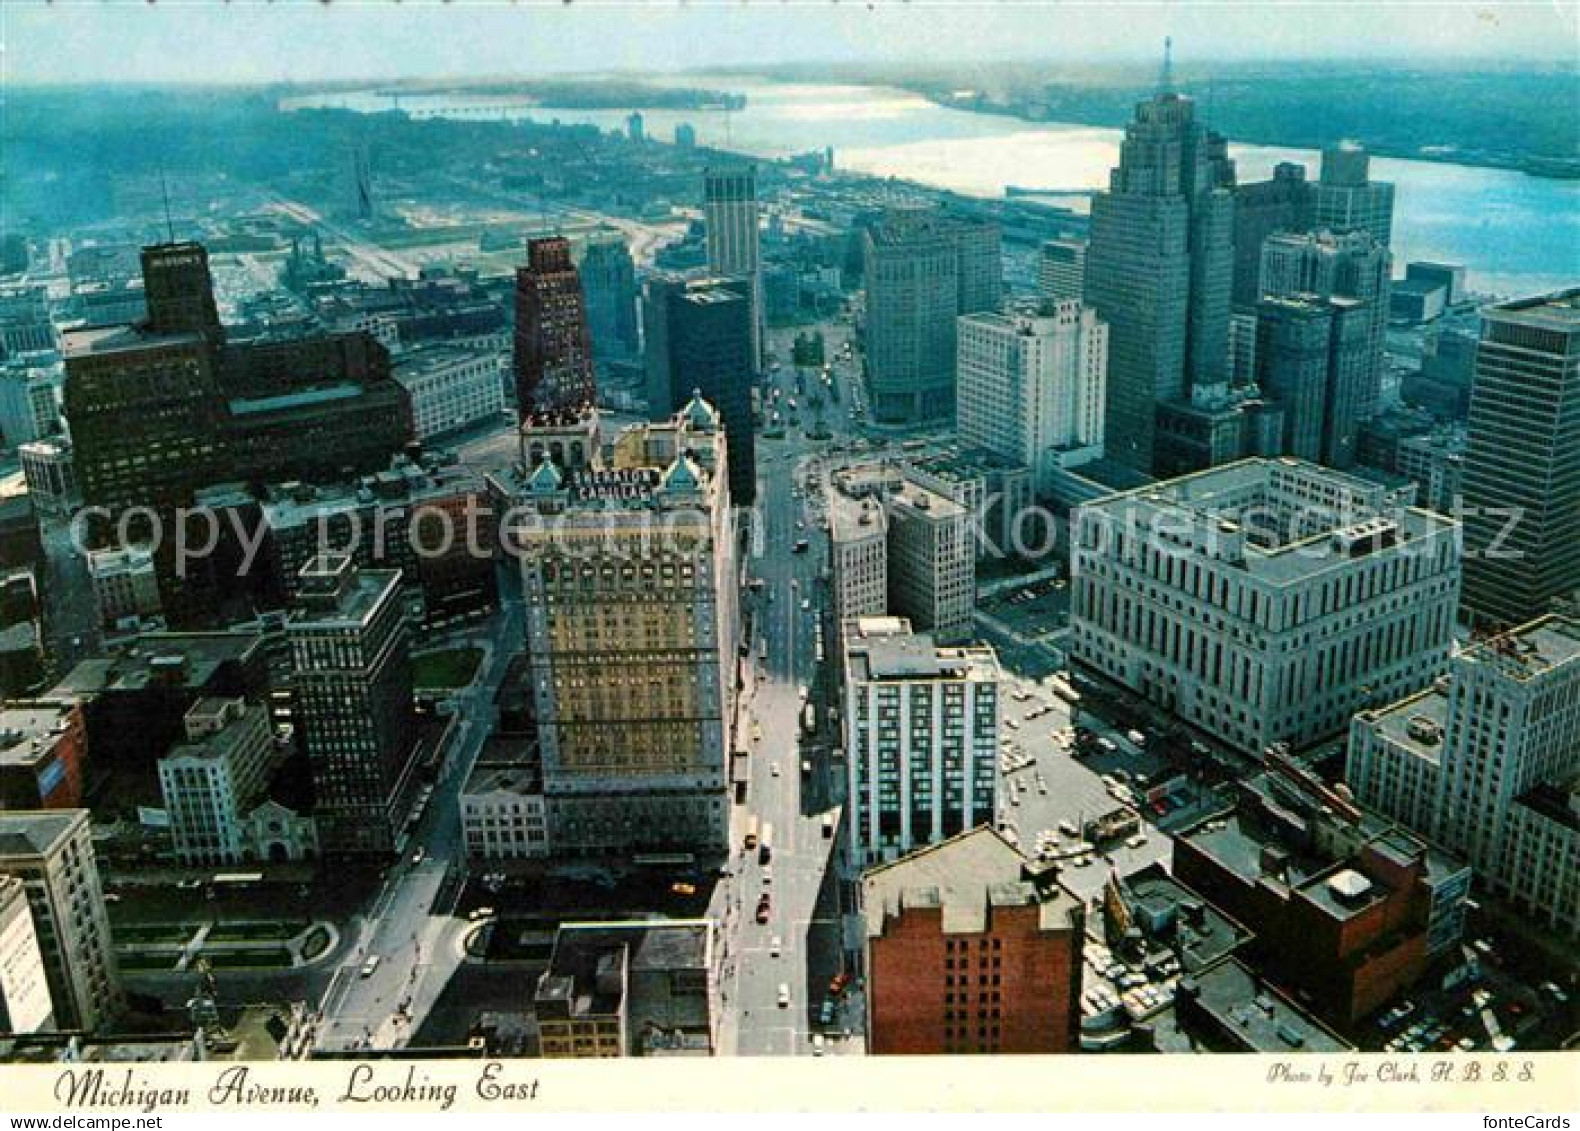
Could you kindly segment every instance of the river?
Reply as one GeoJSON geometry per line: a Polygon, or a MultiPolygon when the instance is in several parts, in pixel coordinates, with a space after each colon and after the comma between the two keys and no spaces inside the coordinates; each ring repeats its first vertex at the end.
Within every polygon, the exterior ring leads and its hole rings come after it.
{"type": "MultiPolygon", "coordinates": [[[[700,144],[763,157],[783,157],[832,145],[838,167],[870,174],[903,178],[972,195],[998,197],[1007,184],[1076,191],[1102,187],[1117,159],[1121,130],[1054,123],[1038,123],[941,107],[910,92],[873,86],[791,83],[731,76],[690,75],[672,82],[743,92],[749,100],[744,110],[642,111],[648,135],[668,142],[681,121],[693,125],[700,144]]],[[[1423,259],[1466,264],[1472,290],[1514,296],[1580,283],[1580,182],[1538,178],[1517,172],[1424,161],[1373,158],[1372,176],[1396,184],[1393,248],[1396,264],[1423,259]]],[[[1314,151],[1231,144],[1241,181],[1264,179],[1278,161],[1303,161],[1315,178],[1319,156],[1314,151]]],[[[517,106],[503,105],[495,113],[623,129],[628,111],[517,106]]],[[[405,94],[399,105],[410,112],[447,114],[491,104],[486,96],[405,94]]],[[[292,99],[290,107],[331,106],[367,111],[392,109],[391,97],[373,92],[351,92],[292,99]]]]}

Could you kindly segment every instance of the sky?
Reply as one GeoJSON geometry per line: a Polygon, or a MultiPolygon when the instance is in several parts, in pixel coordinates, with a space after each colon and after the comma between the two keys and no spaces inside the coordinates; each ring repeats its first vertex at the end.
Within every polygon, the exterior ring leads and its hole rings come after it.
{"type": "Polygon", "coordinates": [[[1580,0],[1462,3],[1272,0],[1180,0],[1168,4],[1127,0],[981,0],[969,4],[928,0],[656,0],[652,3],[562,0],[0,0],[0,80],[11,83],[101,82],[319,82],[339,80],[523,75],[614,69],[647,71],[794,62],[976,62],[1002,59],[1098,62],[1156,59],[1163,36],[1171,35],[1183,71],[1195,60],[1308,58],[1533,59],[1573,62],[1580,37],[1580,0]]]}

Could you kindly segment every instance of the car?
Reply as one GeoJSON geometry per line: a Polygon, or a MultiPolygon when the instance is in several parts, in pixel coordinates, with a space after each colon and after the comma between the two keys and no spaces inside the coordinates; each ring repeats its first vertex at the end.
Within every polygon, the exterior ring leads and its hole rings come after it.
{"type": "Polygon", "coordinates": [[[203,886],[203,881],[199,879],[187,879],[177,882],[176,887],[181,890],[197,890],[203,886]]]}
{"type": "Polygon", "coordinates": [[[811,607],[810,599],[803,599],[801,603],[801,609],[804,611],[810,611],[811,607]]]}
{"type": "Polygon", "coordinates": [[[676,882],[671,885],[671,892],[678,895],[688,896],[695,895],[697,890],[694,884],[687,882],[676,882]]]}
{"type": "Polygon", "coordinates": [[[360,977],[365,979],[371,977],[375,972],[380,964],[381,960],[380,956],[376,955],[371,955],[364,963],[360,971],[360,977]]]}
{"type": "Polygon", "coordinates": [[[414,865],[420,865],[426,857],[426,853],[424,848],[418,848],[413,854],[410,862],[414,865]]]}
{"type": "Polygon", "coordinates": [[[494,908],[485,906],[474,909],[468,916],[469,921],[476,922],[492,918],[495,913],[494,908]]]}
{"type": "Polygon", "coordinates": [[[836,997],[841,994],[848,985],[850,981],[850,975],[842,971],[833,976],[830,982],[830,994],[836,997]]]}
{"type": "Polygon", "coordinates": [[[759,903],[755,914],[755,920],[759,925],[765,924],[769,921],[770,913],[770,908],[766,900],[759,903]]]}
{"type": "Polygon", "coordinates": [[[1137,833],[1126,840],[1125,844],[1127,848],[1134,850],[1143,847],[1147,842],[1147,836],[1143,833],[1137,833]]]}
{"type": "Polygon", "coordinates": [[[780,957],[782,950],[782,941],[780,936],[776,935],[770,939],[770,956],[775,958],[780,957]]]}
{"type": "Polygon", "coordinates": [[[1079,829],[1075,821],[1067,819],[1060,822],[1058,826],[1059,832],[1067,836],[1074,837],[1079,835],[1079,829]]]}
{"type": "Polygon", "coordinates": [[[111,892],[106,892],[103,897],[104,901],[111,904],[120,902],[122,897],[119,893],[111,892]]]}
{"type": "Polygon", "coordinates": [[[825,1037],[821,1034],[814,1034],[812,1038],[812,1042],[813,1056],[818,1057],[824,1056],[825,1044],[825,1037]]]}
{"type": "Polygon", "coordinates": [[[770,772],[772,776],[777,777],[781,774],[779,763],[773,761],[770,765],[770,772]]]}
{"type": "Polygon", "coordinates": [[[788,984],[782,983],[778,986],[777,997],[777,1003],[780,1008],[787,1008],[790,1004],[790,993],[788,984]]]}
{"type": "Polygon", "coordinates": [[[764,885],[768,885],[772,883],[772,871],[770,865],[763,865],[761,872],[761,881],[764,885]]]}

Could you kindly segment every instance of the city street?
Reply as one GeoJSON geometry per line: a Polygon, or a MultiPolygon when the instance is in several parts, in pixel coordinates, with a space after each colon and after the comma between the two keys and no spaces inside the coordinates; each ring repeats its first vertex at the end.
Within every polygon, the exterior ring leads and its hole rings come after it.
{"type": "Polygon", "coordinates": [[[317,1041],[320,1048],[397,1047],[406,1043],[422,1022],[461,960],[460,938],[467,924],[451,914],[464,877],[465,855],[457,797],[492,725],[492,702],[507,668],[512,650],[501,643],[521,639],[521,604],[506,596],[501,613],[488,622],[495,642],[475,680],[456,694],[457,729],[430,801],[401,857],[390,866],[387,880],[370,910],[351,925],[356,945],[345,951],[319,1007],[321,1018],[317,1041]],[[370,972],[366,965],[374,956],[379,960],[370,972]]]}

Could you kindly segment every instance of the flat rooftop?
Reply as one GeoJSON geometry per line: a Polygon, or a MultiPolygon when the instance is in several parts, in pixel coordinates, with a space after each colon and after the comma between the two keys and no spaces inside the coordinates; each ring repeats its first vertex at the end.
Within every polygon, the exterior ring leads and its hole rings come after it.
{"type": "Polygon", "coordinates": [[[1060,886],[1040,888],[1024,878],[1025,857],[989,825],[984,825],[912,853],[896,861],[870,869],[863,875],[867,937],[882,936],[887,920],[909,909],[940,908],[944,934],[976,934],[987,930],[991,907],[1040,905],[1039,926],[1046,931],[1070,927],[1081,902],[1060,886]]]}
{"type": "Polygon", "coordinates": [[[1580,286],[1540,296],[1517,300],[1488,307],[1482,311],[1484,318],[1501,322],[1520,324],[1568,333],[1580,332],[1580,286]]]}
{"type": "Polygon", "coordinates": [[[912,634],[908,620],[891,617],[864,617],[857,620],[849,629],[845,648],[847,669],[853,678],[864,681],[943,680],[998,681],[1001,675],[996,653],[987,645],[968,647],[938,646],[931,636],[912,634]]]}
{"type": "Polygon", "coordinates": [[[1536,678],[1580,660],[1580,622],[1555,615],[1544,617],[1494,637],[1463,652],[1458,662],[1492,667],[1504,675],[1521,682],[1536,678]]]}
{"type": "Polygon", "coordinates": [[[145,634],[134,639],[128,647],[110,656],[85,660],[76,666],[52,689],[50,695],[88,695],[109,691],[140,691],[152,685],[173,683],[179,686],[203,686],[226,664],[246,661],[261,644],[263,636],[250,632],[234,631],[226,632],[166,632],[145,634]]]}
{"type": "Polygon", "coordinates": [[[828,492],[828,512],[831,539],[835,542],[846,543],[864,539],[882,537],[887,529],[887,518],[881,503],[872,497],[854,498],[836,489],[828,492]]]}
{"type": "Polygon", "coordinates": [[[1181,979],[1176,992],[1177,1004],[1181,997],[1194,997],[1194,1006],[1212,1019],[1230,1044],[1258,1053],[1339,1052],[1353,1047],[1326,1026],[1263,981],[1238,959],[1230,958],[1214,966],[1181,979]]]}
{"type": "Polygon", "coordinates": [[[71,833],[77,822],[86,820],[87,809],[64,809],[62,810],[12,811],[0,812],[0,863],[8,858],[37,856],[47,854],[65,837],[71,833]]]}
{"type": "Polygon", "coordinates": [[[1221,912],[1202,896],[1174,880],[1158,863],[1120,880],[1122,889],[1132,909],[1133,918],[1149,936],[1168,945],[1179,957],[1184,971],[1191,972],[1205,968],[1231,953],[1252,937],[1251,933],[1221,912]]]}
{"type": "Polygon", "coordinates": [[[74,702],[35,701],[31,702],[15,702],[0,711],[0,763],[26,765],[38,761],[54,748],[54,739],[65,731],[75,706],[74,702]]]}
{"type": "Polygon", "coordinates": [[[87,326],[63,330],[61,334],[63,355],[68,359],[80,357],[107,355],[126,351],[196,343],[203,340],[200,334],[192,332],[158,334],[146,332],[131,324],[104,326],[87,326]]]}

